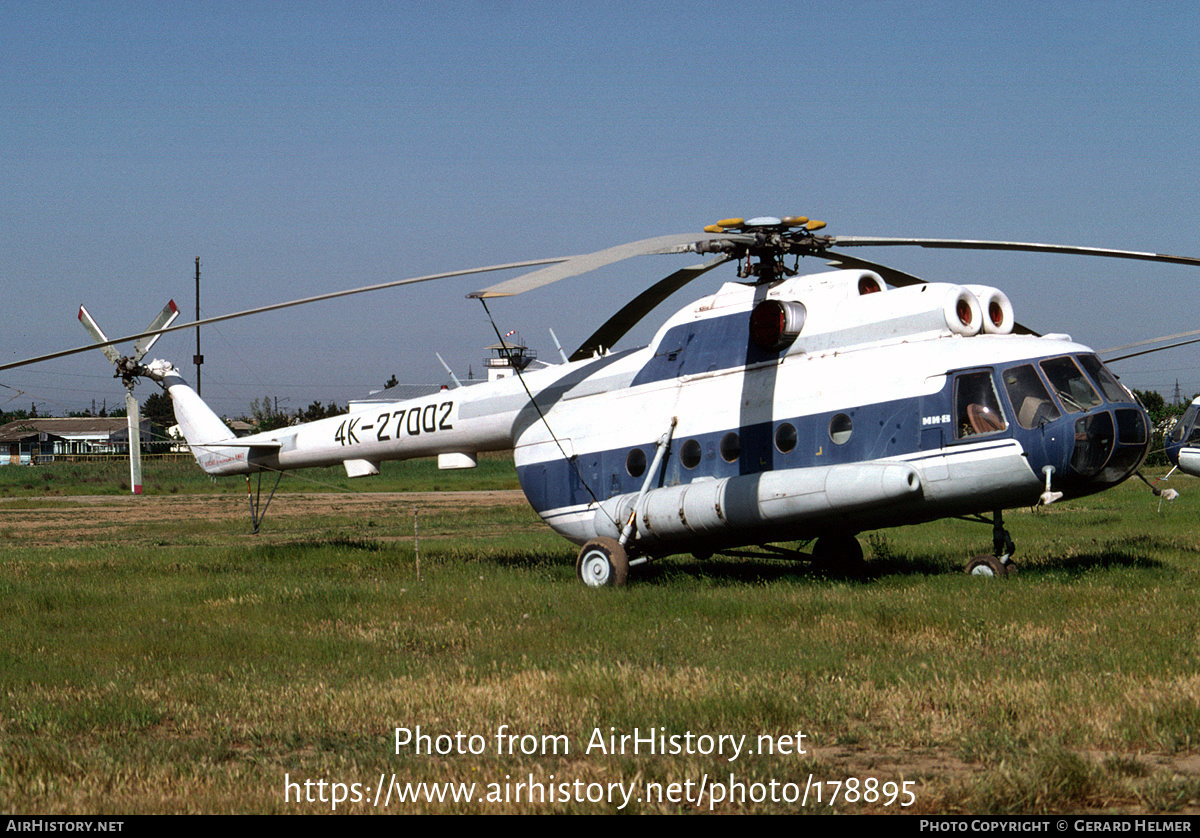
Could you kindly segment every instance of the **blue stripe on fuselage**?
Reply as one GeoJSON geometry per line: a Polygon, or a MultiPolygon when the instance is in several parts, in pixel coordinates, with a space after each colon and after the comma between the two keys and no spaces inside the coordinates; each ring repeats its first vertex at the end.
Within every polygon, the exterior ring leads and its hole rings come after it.
{"type": "Polygon", "coordinates": [[[749,319],[744,311],[729,315],[704,319],[672,327],[656,345],[655,354],[638,373],[633,382],[633,386],[702,373],[735,368],[778,359],[782,351],[762,349],[749,340],[749,319]]]}
{"type": "MultiPolygon", "coordinates": [[[[675,437],[662,467],[662,481],[655,480],[652,486],[669,486],[692,482],[698,478],[723,478],[783,469],[842,464],[906,456],[925,450],[935,451],[955,442],[952,423],[923,424],[922,417],[950,417],[954,381],[950,376],[941,391],[927,396],[902,399],[685,437],[675,437]],[[849,416],[853,430],[845,444],[834,443],[829,432],[834,416],[849,416]],[[739,436],[742,451],[732,463],[721,456],[721,439],[735,430],[739,436]],[[796,429],[796,446],[784,453],[774,444],[779,428],[789,424],[796,429]],[[700,445],[700,463],[689,470],[680,459],[684,447],[692,439],[700,445]]],[[[632,448],[641,448],[647,464],[653,462],[656,440],[648,435],[626,447],[577,454],[572,463],[559,459],[518,467],[518,478],[531,505],[538,511],[588,504],[594,497],[599,500],[640,490],[646,474],[632,476],[625,467],[632,448]]],[[[961,442],[1012,438],[1012,426],[1007,431],[985,436],[971,436],[961,442]]]]}

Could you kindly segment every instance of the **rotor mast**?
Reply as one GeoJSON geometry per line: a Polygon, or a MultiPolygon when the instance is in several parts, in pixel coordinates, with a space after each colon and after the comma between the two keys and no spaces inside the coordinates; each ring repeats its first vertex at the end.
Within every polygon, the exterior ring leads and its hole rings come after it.
{"type": "Polygon", "coordinates": [[[700,253],[723,253],[739,260],[738,277],[745,279],[753,277],[756,284],[770,284],[797,273],[799,256],[813,255],[826,249],[833,241],[829,236],[815,236],[814,232],[825,227],[825,223],[802,216],[789,216],[784,218],[762,217],[745,220],[741,218],[724,219],[703,229],[706,233],[718,235],[732,233],[729,237],[695,242],[695,250],[700,253]],[[784,262],[785,255],[796,255],[797,266],[789,269],[784,262]]]}

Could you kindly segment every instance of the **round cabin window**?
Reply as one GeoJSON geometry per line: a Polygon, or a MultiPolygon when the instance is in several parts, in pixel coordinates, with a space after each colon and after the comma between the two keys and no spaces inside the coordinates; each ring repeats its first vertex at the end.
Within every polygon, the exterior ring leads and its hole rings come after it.
{"type": "Polygon", "coordinates": [[[839,413],[831,420],[829,428],[829,436],[834,443],[840,445],[844,444],[850,439],[852,432],[852,420],[847,414],[839,413]]]}
{"type": "Polygon", "coordinates": [[[702,450],[698,441],[694,439],[688,439],[683,445],[680,452],[680,459],[682,463],[686,468],[691,469],[695,468],[700,463],[702,456],[702,450]]]}
{"type": "Polygon", "coordinates": [[[626,465],[627,473],[634,478],[642,476],[645,472],[647,464],[646,454],[641,448],[633,448],[627,456],[626,465]]]}
{"type": "Polygon", "coordinates": [[[740,457],[741,451],[740,437],[736,432],[731,432],[724,435],[720,443],[720,454],[723,460],[730,463],[737,461],[740,457]]]}
{"type": "Polygon", "coordinates": [[[796,446],[798,439],[796,428],[790,423],[783,423],[777,429],[775,435],[775,444],[777,449],[783,453],[790,453],[796,446]]]}

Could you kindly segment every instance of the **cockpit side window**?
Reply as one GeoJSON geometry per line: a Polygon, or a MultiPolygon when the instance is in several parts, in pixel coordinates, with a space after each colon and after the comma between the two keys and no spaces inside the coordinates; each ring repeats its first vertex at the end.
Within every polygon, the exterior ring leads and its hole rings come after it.
{"type": "Polygon", "coordinates": [[[1114,374],[1094,355],[1079,355],[1079,362],[1092,378],[1100,387],[1109,402],[1131,402],[1135,401],[1131,393],[1122,385],[1114,374]]]}
{"type": "Polygon", "coordinates": [[[1001,409],[994,385],[991,373],[987,371],[961,373],[955,379],[956,435],[959,439],[986,434],[996,433],[1007,429],[1007,422],[1001,409]]]}
{"type": "Polygon", "coordinates": [[[1061,357],[1047,360],[1041,362],[1041,367],[1054,390],[1068,413],[1082,412],[1102,404],[1103,400],[1071,357],[1061,357]]]}
{"type": "Polygon", "coordinates": [[[1035,429],[1047,422],[1059,418],[1061,412],[1052,399],[1041,378],[1032,364],[1026,364],[1003,371],[1002,379],[1019,425],[1027,429],[1035,429]]]}

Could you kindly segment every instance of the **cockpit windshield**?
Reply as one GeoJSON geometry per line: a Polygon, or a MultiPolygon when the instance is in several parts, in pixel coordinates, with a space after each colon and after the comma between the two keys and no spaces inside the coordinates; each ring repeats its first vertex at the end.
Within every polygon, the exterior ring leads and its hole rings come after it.
{"type": "Polygon", "coordinates": [[[1191,442],[1200,442],[1200,427],[1197,427],[1197,415],[1200,411],[1200,404],[1194,403],[1188,407],[1169,433],[1170,442],[1178,443],[1186,441],[1191,442]]]}
{"type": "Polygon", "coordinates": [[[1111,402],[1135,402],[1134,396],[1119,381],[1115,375],[1094,355],[1080,355],[1078,359],[1083,368],[1087,371],[1095,382],[1099,384],[1107,400],[1111,402]]]}
{"type": "Polygon", "coordinates": [[[1082,412],[1102,404],[1104,401],[1072,358],[1066,356],[1042,361],[1040,365],[1064,408],[1070,413],[1082,412]]]}

